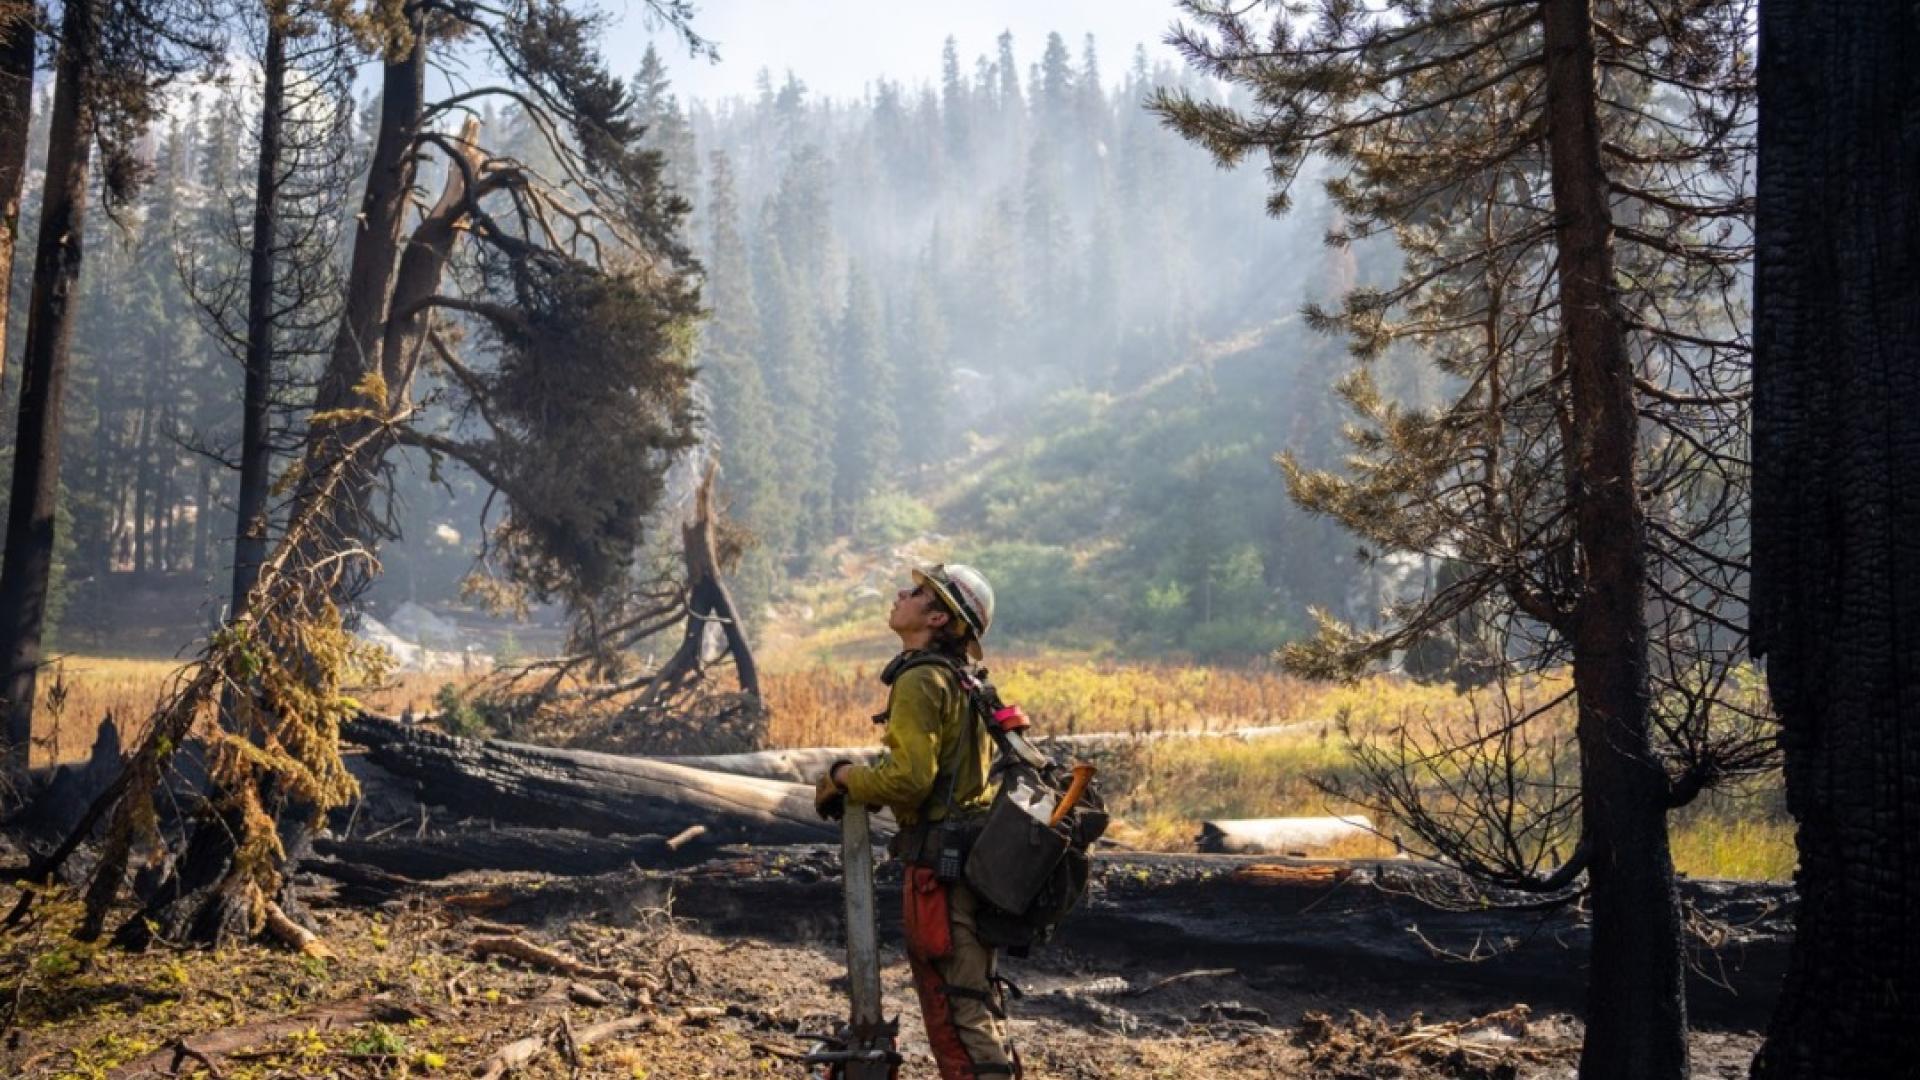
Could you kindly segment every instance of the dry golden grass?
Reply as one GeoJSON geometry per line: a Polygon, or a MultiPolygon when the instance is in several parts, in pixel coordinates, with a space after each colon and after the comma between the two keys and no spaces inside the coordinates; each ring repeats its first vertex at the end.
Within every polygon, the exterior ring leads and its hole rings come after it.
{"type": "MultiPolygon", "coordinates": [[[[1380,677],[1349,686],[1314,685],[1271,670],[1208,669],[1165,663],[1098,663],[1076,660],[1014,660],[994,664],[994,679],[1008,701],[1021,705],[1043,732],[1211,730],[1298,724],[1297,730],[1247,741],[1226,738],[1152,741],[1099,760],[1122,823],[1117,838],[1158,850],[1189,850],[1201,820],[1352,813],[1353,806],[1327,797],[1312,781],[1352,767],[1334,722],[1340,717],[1359,732],[1379,732],[1414,720],[1433,720],[1448,730],[1468,724],[1469,702],[1451,689],[1380,677]]],[[[1794,866],[1791,824],[1780,810],[1776,779],[1738,797],[1708,799],[1675,817],[1673,839],[1676,866],[1693,876],[1785,878],[1794,866]]],[[[83,760],[101,719],[110,715],[123,726],[144,720],[180,665],[172,662],[73,656],[62,658],[42,682],[43,706],[58,725],[36,752],[36,761],[83,760]]],[[[886,703],[875,664],[772,670],[762,678],[772,714],[770,737],[776,747],[864,745],[879,738],[870,717],[886,703]]],[[[450,682],[461,686],[485,673],[440,672],[399,674],[392,685],[367,691],[361,700],[380,711],[431,711],[435,691],[450,682]]],[[[1392,845],[1378,838],[1357,838],[1325,853],[1355,857],[1391,854],[1392,845]]],[[[1541,701],[1560,690],[1560,681],[1545,679],[1509,689],[1520,697],[1541,701]]]]}
{"type": "MultiPolygon", "coordinates": [[[[36,715],[37,736],[32,759],[37,767],[87,759],[103,721],[111,717],[125,741],[130,740],[161,700],[184,665],[182,661],[67,655],[52,660],[38,681],[39,710],[36,715]]],[[[469,673],[453,671],[397,673],[387,686],[365,690],[358,698],[372,710],[397,713],[409,707],[418,712],[431,711],[434,692],[448,682],[465,683],[485,673],[477,670],[469,673]]]]}
{"type": "MultiPolygon", "coordinates": [[[[1215,730],[1247,726],[1270,726],[1332,715],[1320,710],[1325,690],[1275,671],[1215,669],[1170,664],[1018,660],[994,663],[991,677],[1007,701],[1020,704],[1049,733],[1215,730]]],[[[772,715],[771,739],[776,747],[862,744],[875,739],[872,715],[885,707],[886,689],[878,682],[878,664],[774,671],[761,679],[772,715]]]]}

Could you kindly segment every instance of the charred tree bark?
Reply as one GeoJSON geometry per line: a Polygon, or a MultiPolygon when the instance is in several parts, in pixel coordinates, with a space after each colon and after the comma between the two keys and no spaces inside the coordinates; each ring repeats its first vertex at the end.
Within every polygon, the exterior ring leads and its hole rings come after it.
{"type": "Polygon", "coordinates": [[[435,315],[427,303],[437,293],[459,237],[467,226],[469,204],[484,194],[475,183],[481,162],[478,119],[469,118],[462,128],[454,148],[459,156],[448,161],[448,173],[439,199],[410,234],[394,278],[390,311],[383,333],[380,353],[382,373],[392,393],[399,395],[410,385],[435,315]]]}
{"type": "Polygon", "coordinates": [[[477,742],[368,715],[347,726],[345,737],[367,746],[373,763],[419,783],[421,799],[465,814],[538,827],[581,829],[600,834],[677,833],[691,825],[705,825],[716,840],[764,843],[830,842],[838,827],[817,817],[808,786],[720,774],[643,759],[490,740],[477,742]]]}
{"type": "Polygon", "coordinates": [[[703,861],[712,855],[710,843],[669,847],[669,836],[599,837],[569,830],[514,828],[498,828],[427,837],[364,841],[317,839],[315,853],[355,866],[367,867],[416,881],[432,880],[474,870],[537,871],[563,876],[600,874],[633,866],[659,867],[703,861]]]}
{"type": "Polygon", "coordinates": [[[1688,1060],[1681,926],[1666,828],[1666,776],[1651,746],[1644,516],[1635,482],[1638,417],[1624,327],[1614,293],[1613,229],[1600,145],[1591,0],[1546,0],[1543,7],[1549,159],[1555,212],[1559,309],[1566,348],[1572,430],[1570,494],[1584,587],[1568,626],[1577,696],[1584,842],[1589,846],[1593,939],[1581,1076],[1590,1079],[1685,1080],[1688,1060]]]}
{"type": "Polygon", "coordinates": [[[1920,642],[1910,628],[1920,609],[1920,502],[1911,491],[1920,467],[1920,118],[1911,105],[1920,91],[1920,23],[1912,12],[1849,0],[1769,0],[1761,6],[1759,72],[1760,116],[1755,307],[1753,585],[1754,652],[1766,655],[1769,684],[1781,725],[1788,807],[1798,822],[1800,909],[1787,982],[1753,1072],[1761,1080],[1920,1076],[1920,784],[1920,642]]]}
{"type": "Polygon", "coordinates": [[[286,33],[284,12],[269,4],[263,70],[260,139],[257,155],[255,201],[250,245],[243,423],[234,556],[230,595],[230,619],[243,613],[268,548],[268,499],[272,458],[270,436],[274,333],[273,307],[276,271],[274,255],[278,219],[286,71],[286,33]]]}
{"type": "MultiPolygon", "coordinates": [[[[424,42],[418,37],[402,62],[388,62],[382,124],[355,246],[347,309],[315,402],[317,410],[358,407],[370,404],[352,401],[353,388],[365,371],[378,370],[380,337],[387,306],[356,290],[366,283],[384,292],[392,288],[398,235],[414,172],[414,159],[410,149],[423,95],[424,42]],[[386,156],[404,150],[398,163],[386,156]],[[397,136],[389,125],[402,124],[397,136]]],[[[265,426],[272,365],[273,226],[279,174],[281,114],[284,111],[285,41],[278,17],[271,14],[266,61],[270,73],[277,67],[280,82],[263,99],[263,146],[256,180],[255,232],[250,252],[247,383],[251,395],[258,377],[261,402],[258,461],[244,462],[239,542],[246,543],[249,530],[258,530],[258,558],[244,564],[237,552],[233,588],[233,616],[246,611],[247,597],[265,564],[267,471],[271,452],[265,426]],[[246,508],[244,465],[253,464],[260,469],[257,512],[249,517],[246,508]]],[[[249,933],[247,914],[224,887],[234,868],[234,837],[240,833],[224,815],[205,819],[193,831],[187,850],[174,872],[141,914],[123,926],[117,940],[133,948],[143,945],[153,925],[164,937],[217,943],[249,933]]],[[[364,465],[350,472],[339,489],[324,497],[342,500],[345,510],[319,504],[332,523],[309,546],[350,544],[365,535],[366,481],[379,451],[362,451],[364,465]]],[[[297,863],[312,840],[307,814],[285,804],[284,792],[268,792],[289,864],[297,863]]],[[[307,459],[311,463],[344,452],[342,449],[367,435],[366,424],[314,425],[307,459]]],[[[283,889],[278,901],[297,917],[292,895],[283,889]]],[[[321,498],[319,491],[303,492],[304,497],[321,498]]]]}
{"type": "Polygon", "coordinates": [[[737,610],[722,575],[715,534],[711,494],[717,469],[710,463],[697,491],[694,518],[683,527],[683,551],[688,592],[687,619],[683,639],[677,650],[653,677],[640,704],[640,709],[655,709],[692,684],[704,672],[703,647],[708,623],[719,623],[727,640],[727,653],[733,657],[740,690],[758,700],[761,696],[756,665],[737,610]]]}
{"type": "Polygon", "coordinates": [[[4,346],[9,321],[11,292],[9,285],[17,245],[20,205],[22,200],[31,116],[33,79],[37,40],[32,3],[16,2],[0,10],[0,400],[4,400],[5,367],[6,361],[4,346]]]}
{"type": "Polygon", "coordinates": [[[35,695],[53,559],[65,385],[80,267],[94,114],[91,98],[98,56],[101,9],[98,0],[72,0],[64,9],[50,128],[44,200],[38,235],[24,355],[4,559],[0,564],[0,661],[6,678],[1,688],[11,763],[24,768],[31,740],[35,695]]]}
{"type": "MultiPolygon", "coordinates": [[[[346,303],[328,362],[316,389],[315,412],[390,406],[393,387],[386,402],[372,403],[359,399],[356,390],[368,374],[382,372],[382,345],[399,260],[405,217],[414,188],[418,157],[417,139],[424,111],[427,50],[426,16],[416,7],[408,19],[412,40],[406,51],[389,56],[383,68],[379,127],[357,224],[346,286],[346,303]]],[[[387,448],[381,440],[374,440],[357,454],[356,468],[328,514],[334,526],[324,532],[332,544],[344,546],[369,538],[374,529],[371,504],[376,469],[387,448]]],[[[336,455],[342,447],[361,444],[371,428],[367,420],[312,426],[304,456],[310,469],[336,455]]],[[[312,496],[304,492],[296,498],[296,507],[312,496]]]]}

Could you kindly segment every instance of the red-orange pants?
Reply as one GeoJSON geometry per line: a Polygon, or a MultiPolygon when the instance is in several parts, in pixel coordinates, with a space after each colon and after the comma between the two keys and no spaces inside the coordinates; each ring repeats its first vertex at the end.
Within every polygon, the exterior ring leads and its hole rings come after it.
{"type": "Polygon", "coordinates": [[[968,1080],[1022,1076],[1018,1059],[1007,1044],[1003,998],[994,985],[995,950],[981,943],[976,928],[977,896],[962,881],[949,884],[938,881],[930,867],[908,866],[904,894],[904,920],[909,961],[928,1036],[942,1080],[968,1080]]]}

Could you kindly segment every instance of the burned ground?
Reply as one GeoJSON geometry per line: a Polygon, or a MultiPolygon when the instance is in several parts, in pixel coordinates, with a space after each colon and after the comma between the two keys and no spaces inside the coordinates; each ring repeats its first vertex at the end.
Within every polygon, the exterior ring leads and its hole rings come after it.
{"type": "MultiPolygon", "coordinates": [[[[515,1075],[666,1078],[800,1076],[809,1033],[829,1030],[846,1008],[837,924],[805,901],[780,908],[751,886],[773,877],[833,889],[818,853],[803,851],[711,861],[692,873],[620,872],[576,879],[526,873],[465,873],[373,902],[323,877],[307,882],[314,915],[336,958],[327,960],[260,948],[213,952],[156,947],[139,955],[81,946],[66,937],[76,905],[50,896],[0,949],[8,1021],[0,1074],[67,1078],[483,1075],[505,1048],[535,1051],[515,1075]],[[738,877],[743,905],[720,906],[713,878],[738,877]]],[[[1058,1078],[1267,1077],[1405,1078],[1571,1077],[1581,1030],[1561,989],[1534,1000],[1463,977],[1381,973],[1357,964],[1276,961],[1258,947],[1224,963],[1220,952],[1192,955],[1177,938],[1078,936],[1004,968],[1027,996],[1014,1004],[1013,1032],[1033,1076],[1058,1078]]],[[[907,1077],[932,1075],[903,959],[890,950],[883,976],[889,1007],[900,1015],[907,1077]]],[[[1711,1029],[1696,1034],[1696,1077],[1743,1076],[1755,1037],[1711,1029]]]]}

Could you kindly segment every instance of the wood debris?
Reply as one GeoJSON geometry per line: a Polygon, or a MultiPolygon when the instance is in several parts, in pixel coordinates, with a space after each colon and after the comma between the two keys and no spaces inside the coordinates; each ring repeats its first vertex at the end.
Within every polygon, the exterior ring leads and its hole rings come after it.
{"type": "Polygon", "coordinates": [[[649,975],[590,964],[531,942],[522,937],[501,935],[476,938],[469,943],[469,951],[478,959],[500,956],[511,958],[527,965],[577,978],[605,980],[635,991],[643,991],[650,994],[658,989],[657,981],[649,975]]]}
{"type": "Polygon", "coordinates": [[[1232,880],[1242,883],[1273,886],[1294,885],[1327,886],[1338,884],[1349,879],[1353,873],[1353,867],[1349,865],[1321,864],[1277,864],[1255,863],[1238,868],[1231,876],[1232,880]]]}

